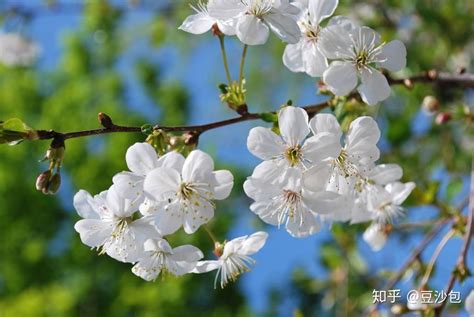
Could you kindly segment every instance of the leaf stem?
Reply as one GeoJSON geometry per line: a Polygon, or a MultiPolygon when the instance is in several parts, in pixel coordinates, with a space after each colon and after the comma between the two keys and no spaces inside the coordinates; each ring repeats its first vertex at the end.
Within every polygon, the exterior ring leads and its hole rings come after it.
{"type": "Polygon", "coordinates": [[[243,81],[244,77],[244,70],[246,58],[247,53],[248,49],[248,46],[249,45],[245,44],[243,49],[241,61],[239,75],[239,84],[241,85],[243,81]]]}
{"type": "Polygon", "coordinates": [[[230,73],[227,55],[225,47],[225,39],[224,35],[222,35],[218,36],[219,39],[222,56],[225,70],[228,83],[230,85],[232,81],[232,78],[230,73]]]}

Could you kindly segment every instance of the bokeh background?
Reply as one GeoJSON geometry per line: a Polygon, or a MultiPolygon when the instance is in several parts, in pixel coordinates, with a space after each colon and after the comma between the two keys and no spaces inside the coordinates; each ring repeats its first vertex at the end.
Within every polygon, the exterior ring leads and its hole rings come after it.
{"type": "MultiPolygon", "coordinates": [[[[231,199],[219,204],[212,228],[222,240],[264,229],[271,235],[264,249],[255,256],[257,267],[223,290],[213,288],[214,274],[170,277],[147,283],[131,274],[130,266],[99,255],[82,244],[72,226],[78,218],[72,205],[72,197],[79,188],[95,193],[110,187],[113,174],[126,169],[124,157],[126,149],[135,142],[144,140],[144,135],[119,134],[68,140],[63,172],[63,185],[58,196],[44,196],[34,188],[35,177],[48,166],[40,162],[48,146],[47,142],[26,142],[14,147],[2,146],[0,150],[0,316],[360,316],[372,302],[372,290],[381,288],[386,278],[399,267],[430,227],[394,231],[383,249],[375,254],[360,237],[366,225],[335,225],[310,238],[294,240],[283,230],[268,228],[250,212],[241,184],[259,161],[246,150],[246,136],[250,128],[265,123],[251,122],[206,132],[201,138],[199,147],[214,156],[217,167],[230,169],[237,178],[231,199]]],[[[97,112],[106,112],[120,125],[141,125],[145,123],[168,125],[205,123],[234,116],[219,100],[218,84],[225,81],[217,39],[210,34],[194,36],[176,29],[192,11],[185,0],[59,1],[24,0],[20,1],[0,1],[2,32],[20,32],[37,43],[41,50],[37,63],[29,67],[10,67],[0,64],[0,119],[20,118],[36,129],[53,129],[64,132],[98,127],[97,112]]],[[[442,109],[456,113],[460,108],[473,106],[473,91],[417,84],[412,90],[396,86],[390,99],[373,109],[355,103],[337,110],[345,126],[358,114],[369,113],[377,119],[383,131],[381,162],[399,163],[405,170],[404,180],[416,181],[418,187],[407,203],[408,211],[401,223],[421,222],[439,219],[447,207],[459,205],[468,196],[470,161],[474,152],[472,126],[460,120],[441,126],[433,124],[434,118],[420,107],[425,95],[434,95],[439,99],[442,109]]],[[[474,2],[454,0],[368,0],[362,1],[342,1],[336,13],[350,16],[376,29],[388,41],[399,37],[408,47],[408,68],[396,75],[405,76],[433,68],[453,72],[460,67],[473,70],[474,2]]],[[[246,71],[249,107],[252,112],[275,110],[289,99],[301,106],[325,100],[317,92],[316,80],[287,71],[281,61],[284,44],[274,38],[266,45],[250,49],[246,71]]],[[[461,247],[461,237],[454,237],[443,251],[430,284],[433,290],[443,290],[461,247]]],[[[172,239],[176,243],[194,243],[211,256],[212,245],[203,231],[191,236],[179,234],[172,239]]],[[[236,75],[242,47],[236,39],[228,39],[227,44],[232,73],[236,75]]],[[[398,287],[403,294],[416,287],[420,277],[410,269],[398,287]]],[[[472,278],[453,288],[465,297],[474,286],[472,278]]],[[[465,316],[462,305],[451,305],[445,316],[465,316]]],[[[422,254],[422,259],[429,259],[441,235],[422,254]]],[[[473,270],[474,257],[472,251],[468,262],[473,270]]]]}

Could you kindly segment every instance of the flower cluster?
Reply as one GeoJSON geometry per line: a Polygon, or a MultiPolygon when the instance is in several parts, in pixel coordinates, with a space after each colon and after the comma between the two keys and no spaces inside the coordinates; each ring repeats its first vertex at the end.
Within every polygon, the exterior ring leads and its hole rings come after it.
{"type": "Polygon", "coordinates": [[[247,143],[249,151],[263,161],[243,185],[247,195],[254,200],[251,210],[267,223],[277,226],[284,226],[293,237],[304,237],[319,232],[322,223],[338,221],[355,223],[371,221],[375,224],[365,236],[373,236],[373,230],[401,215],[403,210],[400,206],[414,188],[414,183],[401,183],[402,170],[398,165],[392,164],[377,165],[380,154],[377,144],[381,135],[377,123],[370,117],[360,117],[352,122],[342,144],[341,140],[343,133],[335,117],[330,114],[318,114],[310,120],[306,112],[300,108],[289,106],[279,111],[279,124],[280,136],[268,128],[256,127],[250,131],[247,143]]]}
{"type": "Polygon", "coordinates": [[[296,0],[292,2],[288,0],[210,0],[207,4],[200,2],[197,8],[193,7],[196,13],[185,20],[179,29],[195,34],[201,34],[213,29],[230,36],[235,35],[246,45],[258,45],[266,43],[269,36],[270,30],[282,40],[288,43],[283,56],[283,64],[292,72],[304,72],[313,77],[321,77],[331,92],[337,96],[345,96],[356,88],[365,104],[373,105],[388,98],[391,91],[388,81],[380,70],[381,68],[391,71],[398,71],[406,66],[406,49],[403,43],[397,39],[388,43],[382,42],[377,32],[365,26],[361,26],[345,17],[338,16],[331,18],[325,27],[320,26],[322,22],[333,14],[338,4],[338,0],[296,0]]]}
{"type": "Polygon", "coordinates": [[[119,261],[133,264],[132,273],[148,281],[155,280],[160,274],[167,273],[177,276],[192,272],[201,273],[217,269],[220,274],[222,288],[230,280],[234,280],[241,273],[248,270],[254,260],[249,257],[263,246],[267,237],[267,233],[259,232],[249,237],[241,237],[223,244],[217,243],[215,252],[219,259],[215,261],[199,261],[205,256],[199,249],[191,245],[183,245],[173,249],[165,238],[182,227],[186,233],[191,234],[207,223],[214,217],[215,201],[227,198],[233,186],[233,175],[227,170],[214,171],[214,164],[210,155],[198,150],[192,151],[186,158],[176,152],[170,152],[158,158],[153,147],[147,143],[136,143],[127,150],[126,160],[129,171],[119,173],[113,179],[113,185],[107,190],[95,196],[91,196],[88,192],[81,190],[74,196],[74,205],[78,213],[83,219],[76,223],[75,228],[79,234],[83,243],[119,261]]]}

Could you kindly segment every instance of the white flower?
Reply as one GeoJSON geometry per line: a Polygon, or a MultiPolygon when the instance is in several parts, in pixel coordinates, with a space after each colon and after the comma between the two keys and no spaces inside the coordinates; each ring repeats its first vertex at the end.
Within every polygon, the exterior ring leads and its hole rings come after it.
{"type": "Polygon", "coordinates": [[[339,142],[338,137],[330,133],[323,133],[306,139],[310,131],[308,123],[308,116],[305,110],[295,107],[288,106],[281,109],[278,116],[279,126],[281,137],[268,128],[258,127],[251,129],[247,141],[247,146],[250,152],[254,155],[265,161],[273,161],[275,164],[273,170],[269,171],[266,177],[273,179],[278,179],[288,168],[293,167],[301,169],[308,169],[315,163],[324,159],[328,156],[334,156],[339,153],[338,148],[333,146],[339,142]]]}
{"type": "Polygon", "coordinates": [[[176,276],[180,276],[190,272],[195,268],[198,261],[203,258],[202,252],[197,248],[191,245],[184,245],[173,249],[166,240],[162,239],[155,240],[153,239],[147,239],[144,244],[144,250],[143,255],[139,260],[137,264],[132,268],[132,272],[136,275],[147,281],[154,281],[160,273],[168,273],[176,276]]]}
{"type": "Polygon", "coordinates": [[[413,182],[404,183],[398,182],[394,182],[388,184],[383,187],[378,185],[372,185],[370,188],[370,192],[367,194],[365,207],[360,207],[355,210],[352,216],[352,223],[362,222],[370,220],[384,224],[393,221],[393,219],[398,217],[403,214],[404,209],[401,206],[416,186],[413,182]]]}
{"type": "Polygon", "coordinates": [[[298,22],[299,27],[301,31],[302,36],[300,40],[297,44],[290,44],[286,46],[283,57],[283,61],[285,66],[294,72],[304,72],[313,77],[321,77],[329,65],[325,56],[319,48],[319,41],[322,28],[319,25],[322,21],[333,14],[338,4],[338,0],[300,0],[294,4],[298,4],[302,9],[298,22]]]}
{"type": "MultiPolygon", "coordinates": [[[[149,199],[155,202],[156,226],[163,235],[174,233],[182,225],[186,233],[192,234],[203,224],[213,218],[215,206],[214,200],[223,200],[229,196],[233,185],[233,176],[229,171],[225,170],[214,171],[214,164],[212,158],[207,154],[199,150],[193,150],[180,167],[178,163],[171,167],[165,166],[157,168],[147,174],[144,183],[144,190],[149,199]]],[[[180,163],[184,160],[176,158],[180,163]]]]}
{"type": "Polygon", "coordinates": [[[262,180],[267,171],[272,169],[273,162],[264,162],[257,167],[252,175],[244,184],[244,189],[246,194],[255,201],[249,208],[260,217],[265,222],[272,225],[279,226],[284,225],[288,233],[294,237],[305,237],[313,234],[319,231],[321,227],[320,222],[315,218],[319,214],[325,214],[345,207],[340,195],[324,190],[325,183],[319,180],[327,178],[326,170],[315,168],[310,169],[303,174],[301,170],[293,168],[288,169],[286,176],[280,183],[272,183],[268,181],[262,180]]]}
{"type": "Polygon", "coordinates": [[[185,19],[185,20],[179,28],[180,29],[186,32],[194,34],[202,34],[209,31],[216,24],[220,31],[226,35],[235,35],[235,27],[232,19],[222,20],[216,18],[210,15],[208,10],[208,6],[213,4],[213,2],[218,2],[218,0],[210,0],[208,4],[206,4],[201,1],[198,2],[197,7],[191,5],[191,8],[197,13],[190,16],[185,19]]]}
{"type": "Polygon", "coordinates": [[[13,33],[0,33],[0,62],[8,66],[29,66],[35,62],[38,56],[39,52],[39,47],[33,42],[23,37],[22,35],[13,33]]]}
{"type": "Polygon", "coordinates": [[[384,68],[390,71],[400,71],[406,64],[406,49],[403,43],[397,40],[385,44],[381,42],[379,34],[367,27],[361,27],[342,19],[336,19],[334,23],[323,30],[320,41],[320,48],[328,59],[334,60],[323,74],[323,79],[333,93],[338,96],[348,95],[358,84],[358,77],[362,80],[357,89],[365,103],[373,105],[389,97],[391,90],[386,78],[377,68],[384,68]]]}
{"type": "Polygon", "coordinates": [[[363,239],[371,248],[374,252],[376,252],[382,249],[386,242],[387,238],[387,234],[385,233],[383,225],[381,225],[377,223],[373,223],[367,228],[363,234],[363,239]]]}
{"type": "Polygon", "coordinates": [[[159,238],[160,236],[153,224],[153,218],[146,217],[134,220],[133,216],[138,208],[136,202],[124,198],[118,195],[117,191],[112,186],[109,190],[93,197],[87,192],[83,190],[79,191],[74,197],[74,206],[79,214],[83,219],[78,221],[73,228],[79,233],[83,243],[93,248],[97,248],[101,250],[100,254],[105,253],[117,260],[124,262],[135,262],[142,250],[144,241],[149,238],[159,238]]]}
{"type": "Polygon", "coordinates": [[[375,120],[367,116],[359,117],[350,124],[349,130],[345,137],[345,145],[341,147],[340,140],[342,136],[342,131],[335,117],[330,114],[317,114],[310,122],[310,127],[313,133],[316,137],[321,134],[329,134],[334,135],[332,139],[335,143],[326,145],[330,152],[324,153],[327,158],[323,163],[330,170],[329,189],[342,194],[349,194],[351,188],[357,185],[357,181],[364,178],[372,169],[375,161],[379,159],[380,153],[377,144],[380,137],[380,131],[375,120]]]}
{"type": "Polygon", "coordinates": [[[220,275],[220,285],[222,289],[231,281],[235,281],[240,274],[250,271],[250,267],[255,264],[255,260],[249,257],[259,251],[264,245],[268,236],[266,232],[259,231],[249,236],[243,236],[224,243],[223,250],[222,249],[222,245],[217,245],[216,250],[221,252],[218,260],[210,261],[200,261],[192,272],[197,273],[203,273],[218,269],[215,280],[215,288],[220,275]]]}
{"type": "Polygon", "coordinates": [[[465,304],[465,308],[468,313],[470,317],[474,317],[474,290],[471,290],[471,291],[467,297],[466,296],[465,304]]]}
{"type": "Polygon", "coordinates": [[[149,143],[135,143],[126,151],[126,162],[130,172],[122,172],[117,174],[113,177],[114,189],[123,197],[134,200],[139,204],[143,202],[144,198],[143,185],[144,180],[147,174],[156,168],[164,166],[172,168],[179,168],[184,164],[184,159],[178,152],[170,152],[159,158],[154,148],[149,143]]]}
{"type": "Polygon", "coordinates": [[[235,21],[237,37],[244,43],[250,45],[257,45],[264,44],[267,40],[271,29],[281,40],[290,43],[297,43],[301,35],[299,28],[296,22],[296,16],[300,10],[288,1],[290,0],[214,0],[208,4],[209,15],[221,20],[227,21],[231,19],[235,21]]]}

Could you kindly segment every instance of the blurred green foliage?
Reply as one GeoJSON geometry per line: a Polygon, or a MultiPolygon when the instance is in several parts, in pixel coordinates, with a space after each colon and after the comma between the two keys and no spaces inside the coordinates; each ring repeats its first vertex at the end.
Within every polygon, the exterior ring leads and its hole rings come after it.
{"type": "MultiPolygon", "coordinates": [[[[236,283],[221,291],[213,291],[213,275],[166,278],[155,283],[145,283],[130,273],[130,266],[98,255],[85,247],[71,229],[77,218],[71,204],[56,197],[44,196],[34,189],[34,179],[45,167],[38,163],[49,145],[45,142],[27,142],[15,147],[1,146],[0,162],[0,316],[249,316],[253,315],[236,283]]],[[[127,107],[124,94],[124,79],[115,66],[128,45],[121,23],[128,13],[104,0],[85,2],[80,28],[67,32],[61,58],[56,68],[47,71],[27,68],[9,68],[0,66],[0,119],[19,117],[34,128],[72,131],[98,127],[96,116],[99,111],[109,114],[115,122],[130,125],[159,122],[166,125],[186,124],[190,110],[190,96],[181,83],[164,80],[159,66],[143,58],[136,62],[135,73],[145,93],[160,109],[160,118],[145,118],[127,107]]],[[[405,171],[404,179],[416,181],[418,188],[411,200],[411,205],[434,204],[439,199],[450,205],[462,188],[462,176],[469,170],[473,149],[465,146],[467,136],[473,137],[472,125],[456,122],[441,126],[433,125],[421,134],[413,133],[423,97],[431,94],[439,98],[443,112],[465,107],[462,91],[443,87],[420,85],[411,90],[401,87],[394,88],[395,95],[378,108],[369,108],[359,104],[344,103],[334,109],[346,127],[356,114],[375,114],[382,124],[387,146],[381,161],[401,164],[405,171]],[[444,197],[438,197],[439,185],[431,179],[432,171],[444,168],[453,178],[444,197]]],[[[364,6],[358,1],[342,1],[337,13],[351,15],[382,33],[384,39],[402,38],[408,49],[408,66],[404,76],[432,68],[453,72],[460,64],[472,70],[474,2],[451,0],[408,0],[398,1],[366,0],[364,6]]],[[[286,288],[272,290],[266,316],[278,316],[280,304],[288,297],[295,298],[299,308],[293,316],[360,316],[371,302],[372,290],[381,286],[370,265],[359,255],[356,240],[365,226],[333,226],[333,235],[313,257],[328,271],[327,279],[316,279],[303,270],[296,269],[286,288]]],[[[67,142],[65,170],[67,184],[63,190],[71,192],[82,187],[95,194],[110,186],[112,175],[125,168],[124,152],[134,142],[144,140],[144,135],[116,134],[88,139],[75,139],[67,142]]],[[[291,74],[280,64],[284,44],[274,39],[268,45],[251,50],[247,72],[247,87],[252,111],[273,110],[289,98],[296,98],[307,79],[300,75],[291,74]],[[276,102],[278,88],[283,86],[289,95],[276,102]]],[[[176,32],[176,27],[190,11],[186,1],[171,1],[165,10],[156,12],[142,34],[157,49],[165,45],[179,46],[186,52],[197,40],[176,32]]],[[[172,238],[174,243],[193,243],[205,250],[211,247],[206,235],[201,232],[194,236],[180,235],[172,238]]],[[[229,212],[229,217],[217,217],[214,227],[219,236],[223,236],[233,223],[235,214],[229,212]]],[[[236,176],[235,188],[240,188],[246,173],[233,166],[226,165],[236,176]]],[[[229,210],[236,206],[237,196],[219,205],[219,210],[229,210]]]]}

